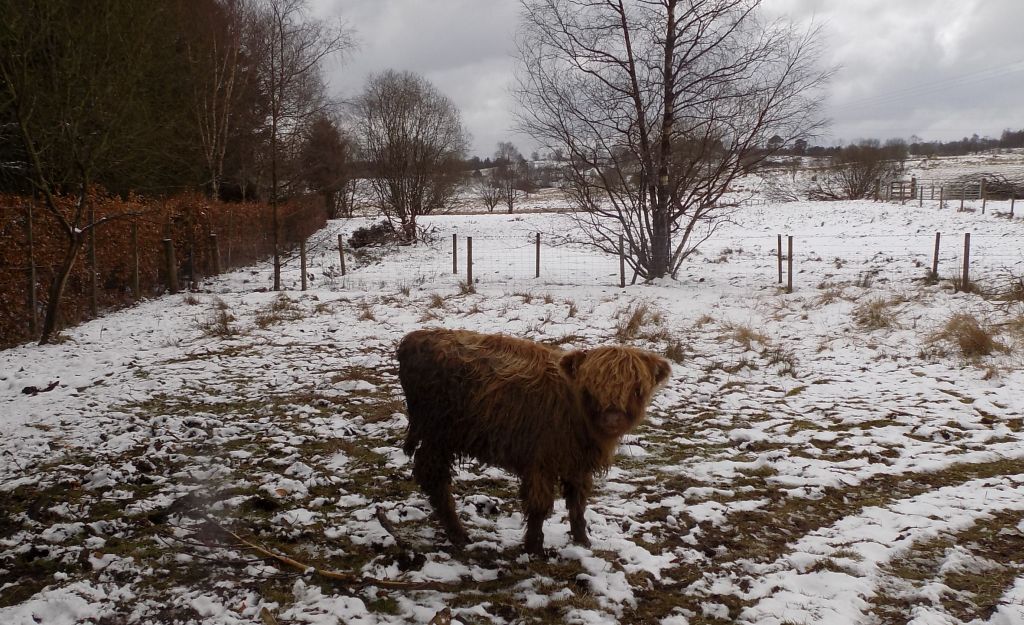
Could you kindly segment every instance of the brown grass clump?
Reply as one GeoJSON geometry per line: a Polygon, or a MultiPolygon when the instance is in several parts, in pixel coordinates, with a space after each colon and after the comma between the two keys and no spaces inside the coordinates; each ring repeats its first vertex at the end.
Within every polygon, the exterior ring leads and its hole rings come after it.
{"type": "MultiPolygon", "coordinates": [[[[616,338],[621,341],[631,340],[639,337],[647,325],[660,326],[664,320],[663,316],[660,312],[652,310],[648,304],[643,302],[638,302],[620,310],[618,315],[619,319],[616,329],[616,338]]],[[[645,334],[660,336],[661,333],[653,332],[649,332],[645,334]]]]}
{"type": "Polygon", "coordinates": [[[285,294],[281,294],[267,305],[267,307],[257,312],[255,322],[259,328],[264,329],[274,324],[284,321],[293,321],[301,318],[302,314],[301,308],[298,303],[291,299],[285,294]]]}
{"type": "Polygon", "coordinates": [[[372,304],[367,303],[363,303],[359,305],[360,313],[357,320],[364,321],[376,321],[376,317],[375,317],[372,304]]]}
{"type": "Polygon", "coordinates": [[[200,322],[200,328],[206,336],[213,338],[228,338],[241,334],[240,329],[234,325],[236,319],[225,302],[218,298],[214,303],[211,311],[208,317],[204,320],[200,322]]]}
{"type": "Polygon", "coordinates": [[[896,314],[893,308],[897,301],[884,298],[873,298],[862,302],[853,309],[853,319],[858,326],[870,330],[887,328],[895,325],[896,314]]]}
{"type": "Polygon", "coordinates": [[[933,338],[933,340],[945,340],[958,345],[962,354],[968,358],[974,358],[990,355],[996,350],[1006,351],[1006,347],[994,339],[991,331],[985,327],[972,315],[962,313],[953,316],[933,338]]]}
{"type": "Polygon", "coordinates": [[[752,328],[748,325],[731,324],[727,324],[726,328],[729,332],[725,338],[730,338],[740,344],[746,350],[752,349],[752,344],[756,342],[764,345],[768,345],[769,341],[768,337],[752,328]]]}
{"type": "Polygon", "coordinates": [[[674,362],[681,363],[684,361],[686,352],[684,345],[678,339],[674,339],[667,344],[663,353],[665,357],[674,362]]]}
{"type": "Polygon", "coordinates": [[[438,308],[445,308],[445,301],[443,296],[437,293],[434,293],[429,296],[428,303],[428,307],[433,309],[438,308]]]}

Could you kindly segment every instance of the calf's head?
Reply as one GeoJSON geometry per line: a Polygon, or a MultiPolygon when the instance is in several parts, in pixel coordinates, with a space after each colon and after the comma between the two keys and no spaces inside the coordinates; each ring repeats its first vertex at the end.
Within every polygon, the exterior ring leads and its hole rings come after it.
{"type": "Polygon", "coordinates": [[[669,363],[664,359],[649,352],[624,346],[610,346],[567,353],[560,360],[560,367],[564,375],[576,388],[580,395],[583,407],[593,426],[603,437],[617,438],[628,432],[641,421],[653,394],[667,379],[671,371],[669,363]]]}

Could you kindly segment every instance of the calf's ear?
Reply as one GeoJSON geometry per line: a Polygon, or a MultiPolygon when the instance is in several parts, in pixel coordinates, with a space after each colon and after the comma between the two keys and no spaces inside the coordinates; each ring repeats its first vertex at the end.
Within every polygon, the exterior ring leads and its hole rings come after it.
{"type": "Polygon", "coordinates": [[[571,379],[575,379],[581,365],[586,356],[586,351],[582,350],[577,350],[568,353],[561,357],[559,364],[560,369],[567,378],[571,379]]]}
{"type": "Polygon", "coordinates": [[[655,379],[657,384],[661,384],[666,381],[671,373],[671,368],[668,362],[660,358],[657,358],[654,363],[654,367],[653,367],[655,379]]]}

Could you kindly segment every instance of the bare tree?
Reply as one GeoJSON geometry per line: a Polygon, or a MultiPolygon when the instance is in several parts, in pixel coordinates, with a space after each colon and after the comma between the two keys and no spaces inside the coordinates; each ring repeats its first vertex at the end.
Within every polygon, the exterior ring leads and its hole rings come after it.
{"type": "Polygon", "coordinates": [[[512,213],[516,202],[524,193],[527,186],[528,176],[528,166],[524,158],[512,142],[499,142],[494,158],[497,165],[493,175],[495,182],[501,191],[501,197],[507,208],[508,213],[512,213]]]}
{"type": "Polygon", "coordinates": [[[473,189],[476,195],[484,204],[487,208],[489,212],[493,212],[496,207],[503,199],[503,194],[501,186],[492,175],[481,175],[473,181],[473,189]]]}
{"type": "Polygon", "coordinates": [[[351,31],[339,24],[333,25],[311,18],[307,13],[306,0],[263,0],[254,27],[258,33],[253,45],[255,54],[261,65],[258,75],[260,90],[266,97],[269,105],[267,131],[270,141],[269,164],[271,180],[270,199],[272,210],[274,249],[274,290],[280,290],[281,262],[281,226],[279,204],[281,197],[281,170],[286,150],[299,147],[301,134],[307,123],[324,110],[326,103],[320,71],[321,64],[328,56],[351,49],[354,43],[351,31]]]}
{"type": "Polygon", "coordinates": [[[519,126],[550,150],[563,149],[568,159],[569,191],[578,210],[575,214],[594,245],[609,252],[617,250],[619,235],[626,237],[628,260],[639,276],[648,279],[676,274],[682,262],[735,210],[735,202],[723,201],[731,183],[770,155],[768,140],[777,134],[781,148],[820,129],[817,92],[830,74],[815,67],[818,50],[816,29],[798,32],[789,24],[760,22],[755,13],[761,0],[522,0],[524,18],[518,41],[518,73],[519,126]]]}
{"type": "Polygon", "coordinates": [[[186,17],[186,23],[193,29],[186,33],[185,45],[192,89],[192,105],[199,142],[206,168],[211,197],[219,197],[224,168],[225,154],[237,111],[240,82],[246,78],[243,63],[246,47],[251,47],[255,17],[251,0],[225,0],[211,3],[182,3],[182,9],[190,12],[186,17]]]}
{"type": "Polygon", "coordinates": [[[807,192],[808,199],[823,200],[837,200],[866,198],[876,192],[878,186],[889,183],[902,173],[906,156],[906,147],[896,144],[880,147],[878,140],[867,140],[843,148],[834,156],[829,166],[820,171],[808,185],[807,192]]]}
{"type": "Polygon", "coordinates": [[[462,125],[459,112],[453,102],[422,77],[414,73],[389,70],[370,78],[363,92],[355,101],[355,111],[359,124],[363,154],[369,168],[373,187],[385,216],[393,223],[397,220],[401,239],[408,242],[416,242],[416,219],[446,207],[451,201],[462,178],[462,164],[469,138],[462,125]]]}

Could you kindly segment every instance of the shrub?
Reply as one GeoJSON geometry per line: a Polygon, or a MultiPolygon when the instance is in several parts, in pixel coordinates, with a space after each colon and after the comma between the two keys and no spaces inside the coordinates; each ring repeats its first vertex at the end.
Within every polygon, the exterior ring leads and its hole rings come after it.
{"type": "Polygon", "coordinates": [[[348,241],[349,247],[353,249],[357,249],[369,246],[378,246],[398,241],[397,235],[391,223],[386,220],[383,220],[375,224],[359,228],[353,232],[348,241]]]}

